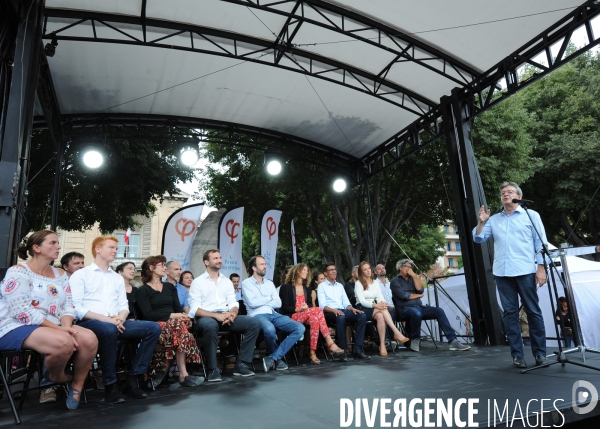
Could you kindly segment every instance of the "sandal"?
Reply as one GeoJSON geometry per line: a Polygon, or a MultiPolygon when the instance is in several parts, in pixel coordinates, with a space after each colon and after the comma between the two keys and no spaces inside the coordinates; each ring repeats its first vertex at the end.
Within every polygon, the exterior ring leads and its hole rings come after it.
{"type": "Polygon", "coordinates": [[[311,353],[309,356],[309,358],[311,362],[311,364],[314,364],[319,365],[321,362],[318,358],[316,354],[317,353],[311,353]]]}
{"type": "Polygon", "coordinates": [[[332,343],[332,344],[328,346],[328,349],[332,355],[337,357],[342,355],[345,353],[343,349],[339,348],[335,343],[332,343]],[[331,348],[335,346],[337,348],[333,349],[331,348]]]}
{"type": "Polygon", "coordinates": [[[76,410],[80,403],[80,399],[79,401],[74,398],[74,396],[79,396],[81,400],[81,395],[82,395],[81,391],[74,389],[70,381],[67,384],[67,392],[66,405],[69,410],[76,410]]]}

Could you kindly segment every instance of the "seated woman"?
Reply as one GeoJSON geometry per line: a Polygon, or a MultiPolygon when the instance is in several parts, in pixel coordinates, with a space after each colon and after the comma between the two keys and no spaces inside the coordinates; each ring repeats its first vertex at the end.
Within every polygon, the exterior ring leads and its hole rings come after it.
{"type": "Polygon", "coordinates": [[[176,289],[172,284],[160,280],[166,275],[166,259],[163,255],[146,257],[142,265],[142,280],[144,284],[136,290],[136,300],[140,313],[137,318],[158,322],[162,330],[148,370],[147,378],[149,387],[156,387],[162,382],[169,368],[170,360],[175,358],[179,371],[179,383],[185,387],[192,387],[200,385],[205,379],[191,375],[187,372],[186,363],[201,363],[200,353],[193,335],[187,331],[191,325],[191,320],[188,315],[184,313],[179,301],[176,289]]]}
{"type": "Polygon", "coordinates": [[[318,337],[320,331],[325,339],[329,350],[335,356],[341,356],[345,352],[337,346],[331,337],[325,319],[322,309],[318,307],[314,307],[308,294],[308,282],[309,270],[307,264],[296,264],[289,271],[286,280],[286,284],[282,285],[279,292],[282,303],[281,309],[283,314],[290,316],[293,320],[310,326],[310,359],[312,364],[320,364],[320,360],[317,357],[316,353],[318,337]]]}
{"type": "Polygon", "coordinates": [[[137,315],[136,304],[136,288],[131,285],[131,281],[134,279],[136,272],[136,268],[134,262],[124,262],[116,267],[116,272],[122,276],[124,280],[125,284],[126,294],[128,302],[129,308],[129,312],[128,319],[135,319],[137,315]]]}
{"type": "Polygon", "coordinates": [[[191,271],[185,271],[181,273],[180,282],[180,284],[184,286],[185,287],[188,294],[190,290],[191,284],[194,280],[194,276],[191,271]]]}
{"type": "Polygon", "coordinates": [[[400,343],[406,343],[409,339],[401,334],[395,325],[390,314],[387,309],[387,304],[384,298],[378,283],[374,282],[371,267],[368,262],[364,261],[360,263],[358,270],[358,279],[355,285],[355,292],[357,300],[357,307],[365,312],[368,320],[375,320],[380,341],[380,355],[385,356],[388,354],[385,346],[385,337],[386,325],[392,330],[394,339],[400,343]]]}
{"type": "Polygon", "coordinates": [[[21,259],[27,259],[29,254],[34,259],[9,268],[0,288],[2,295],[0,302],[0,350],[11,351],[19,351],[23,349],[31,349],[45,356],[45,365],[44,377],[54,383],[67,385],[68,392],[66,402],[67,408],[73,410],[79,406],[82,391],[86,377],[97,352],[98,340],[92,331],[78,326],[73,326],[74,310],[68,276],[63,270],[54,268],[51,263],[58,258],[60,249],[58,237],[52,230],[34,232],[28,239],[25,245],[21,245],[16,252],[21,259]],[[73,375],[66,373],[68,362],[73,357],[73,375]]]}
{"type": "Polygon", "coordinates": [[[315,272],[312,278],[312,280],[310,284],[310,294],[312,302],[312,306],[315,307],[319,307],[318,302],[317,290],[319,285],[325,281],[325,277],[323,273],[321,272],[315,272]]]}

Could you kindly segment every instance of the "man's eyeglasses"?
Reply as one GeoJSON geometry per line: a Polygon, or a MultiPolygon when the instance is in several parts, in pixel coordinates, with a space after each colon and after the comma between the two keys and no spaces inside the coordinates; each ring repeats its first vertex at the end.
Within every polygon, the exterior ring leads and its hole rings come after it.
{"type": "Polygon", "coordinates": [[[335,268],[331,268],[327,269],[327,271],[337,271],[337,269],[335,268]]]}
{"type": "Polygon", "coordinates": [[[516,194],[516,191],[514,190],[507,190],[505,191],[501,191],[501,195],[507,195],[507,194],[509,195],[516,194]]]}
{"type": "Polygon", "coordinates": [[[401,267],[408,268],[412,268],[412,265],[404,265],[401,267]]]}

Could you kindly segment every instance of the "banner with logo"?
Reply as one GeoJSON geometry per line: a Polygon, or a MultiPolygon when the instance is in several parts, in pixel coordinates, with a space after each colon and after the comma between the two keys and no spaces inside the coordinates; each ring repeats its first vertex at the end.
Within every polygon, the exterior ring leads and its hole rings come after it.
{"type": "Polygon", "coordinates": [[[228,278],[231,274],[236,273],[240,276],[241,280],[247,278],[244,268],[242,257],[242,239],[243,223],[244,207],[239,207],[228,211],[222,216],[219,226],[219,235],[218,239],[219,247],[222,259],[222,264],[221,273],[228,278]]]}
{"type": "Polygon", "coordinates": [[[201,214],[205,203],[198,203],[183,207],[172,214],[167,220],[164,227],[161,253],[166,257],[167,261],[174,261],[180,263],[183,271],[190,269],[191,255],[192,244],[196,235],[201,214]]]}
{"type": "Polygon", "coordinates": [[[291,224],[291,232],[292,246],[293,262],[295,266],[298,262],[297,261],[297,253],[296,240],[295,233],[294,222],[292,219],[291,224]]]}
{"type": "Polygon", "coordinates": [[[261,253],[265,259],[267,264],[267,272],[265,278],[273,281],[276,254],[277,248],[279,225],[282,212],[278,210],[268,210],[263,217],[261,225],[261,253]]]}

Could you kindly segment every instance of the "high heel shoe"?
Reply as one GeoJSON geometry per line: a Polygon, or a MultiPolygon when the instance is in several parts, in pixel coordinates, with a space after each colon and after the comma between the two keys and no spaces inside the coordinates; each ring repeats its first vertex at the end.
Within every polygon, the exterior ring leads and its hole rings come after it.
{"type": "Polygon", "coordinates": [[[333,356],[338,357],[344,354],[344,350],[338,347],[337,346],[335,343],[333,343],[329,345],[328,348],[330,352],[333,356]],[[332,349],[332,347],[335,347],[335,349],[332,349]]]}
{"type": "Polygon", "coordinates": [[[67,392],[66,405],[69,410],[75,410],[79,407],[80,401],[78,401],[74,398],[75,394],[81,398],[82,393],[78,390],[74,389],[70,381],[68,384],[67,382],[67,392]]]}
{"type": "Polygon", "coordinates": [[[406,337],[402,335],[401,337],[394,336],[394,340],[395,340],[399,343],[403,344],[409,341],[409,338],[406,337]]]}
{"type": "Polygon", "coordinates": [[[317,354],[310,354],[309,357],[311,364],[314,364],[319,365],[321,362],[316,355],[317,354]]]}
{"type": "Polygon", "coordinates": [[[386,346],[384,345],[382,346],[380,346],[380,356],[387,356],[388,354],[386,348],[386,346]]]}

